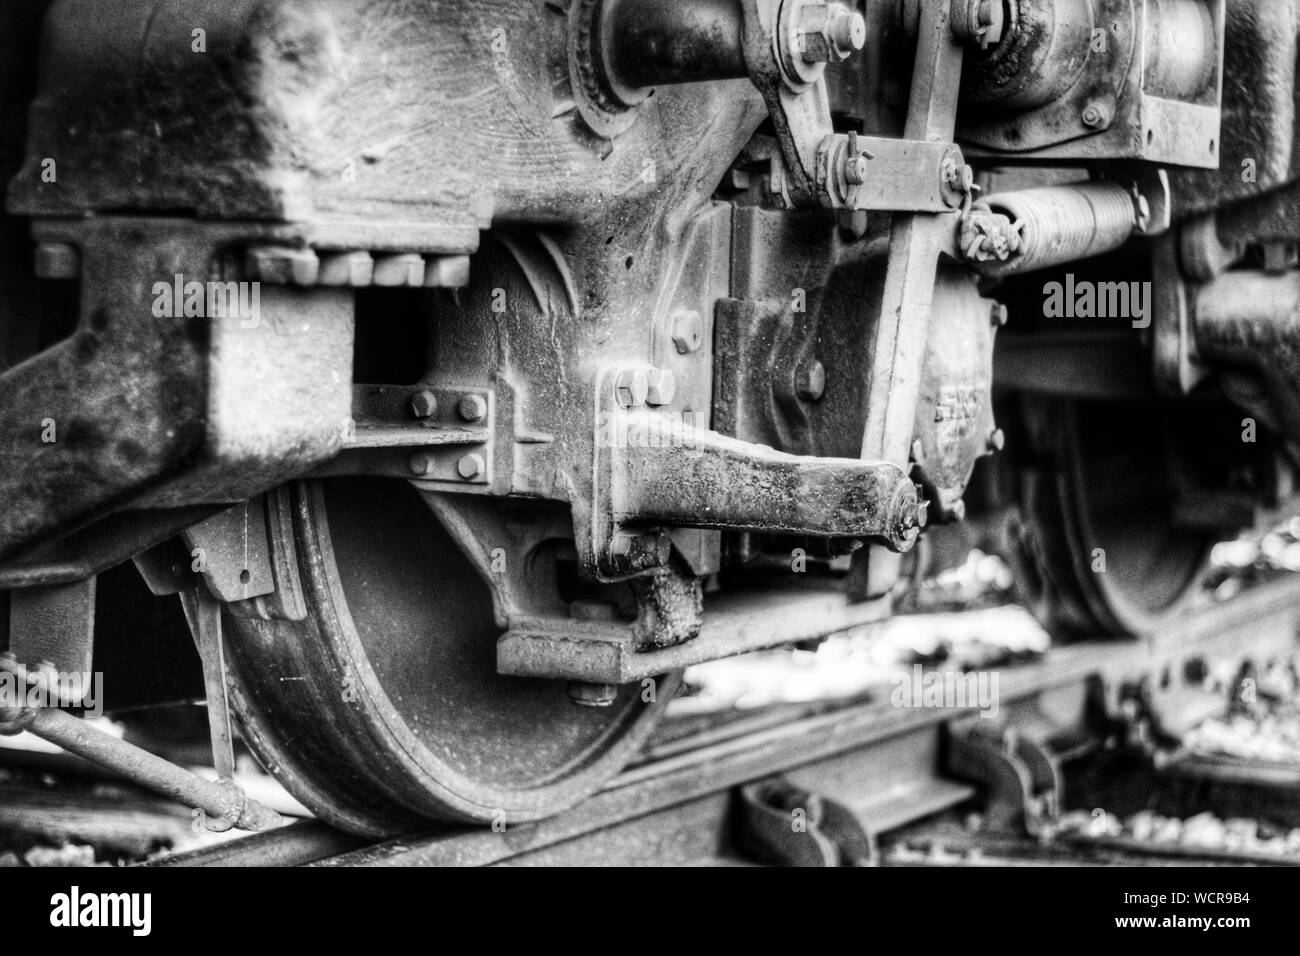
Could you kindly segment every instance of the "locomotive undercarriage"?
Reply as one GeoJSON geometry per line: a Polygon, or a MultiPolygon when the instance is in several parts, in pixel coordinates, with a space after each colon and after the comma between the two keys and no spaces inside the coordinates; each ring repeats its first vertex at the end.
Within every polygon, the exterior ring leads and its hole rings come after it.
{"type": "MultiPolygon", "coordinates": [[[[11,64],[0,89],[10,213],[5,224],[0,387],[0,631],[12,671],[156,671],[154,680],[105,680],[110,712],[206,695],[219,771],[231,767],[231,717],[249,748],[309,808],[342,828],[373,834],[433,818],[516,824],[553,814],[589,793],[633,754],[693,663],[850,629],[885,617],[913,578],[934,569],[925,540],[968,526],[1012,560],[1026,601],[1057,634],[1143,634],[1193,593],[1208,546],[1289,501],[1300,425],[1295,348],[1300,289],[1291,161],[1296,21],[1261,2],[1106,0],[815,3],[808,0],[591,0],[418,4],[364,0],[28,1],[0,13],[11,64]],[[1061,316],[1044,306],[1049,283],[1092,290],[1061,316]],[[182,607],[200,662],[184,659],[182,607]]],[[[0,730],[32,729],[121,769],[131,755],[20,710],[0,710],[0,730]]],[[[220,826],[267,823],[227,784],[225,791],[182,791],[220,826]]]]}

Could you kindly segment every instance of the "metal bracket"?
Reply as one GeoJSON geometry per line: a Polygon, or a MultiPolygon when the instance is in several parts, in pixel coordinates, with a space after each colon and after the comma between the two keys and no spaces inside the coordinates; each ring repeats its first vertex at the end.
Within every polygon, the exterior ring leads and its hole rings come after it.
{"type": "Polygon", "coordinates": [[[873,866],[878,864],[878,848],[875,840],[851,809],[840,803],[816,793],[804,790],[778,778],[739,787],[739,845],[761,861],[780,865],[807,867],[873,866]]]}
{"type": "Polygon", "coordinates": [[[1045,834],[1058,816],[1061,778],[1057,759],[1046,746],[1007,727],[991,727],[980,718],[953,727],[949,743],[947,769],[954,775],[984,784],[989,789],[986,817],[989,828],[997,830],[1021,830],[1035,837],[1045,834]]]}
{"type": "MultiPolygon", "coordinates": [[[[207,818],[225,821],[242,830],[265,830],[281,825],[280,815],[249,798],[231,780],[208,781],[183,768],[106,733],[60,709],[51,707],[9,707],[0,702],[0,734],[10,735],[26,731],[71,753],[112,770],[132,781],[204,812],[207,818]]],[[[26,668],[6,653],[0,655],[0,670],[13,675],[24,685],[39,684],[46,677],[26,668]]],[[[41,688],[48,700],[51,690],[41,688]]]]}
{"type": "MultiPolygon", "coordinates": [[[[223,603],[216,598],[201,584],[197,584],[190,593],[182,595],[182,604],[202,662],[212,754],[218,782],[233,782],[235,770],[234,750],[226,679],[221,615],[223,603]]],[[[206,821],[208,829],[220,832],[233,826],[234,820],[206,821]]]]}
{"type": "Polygon", "coordinates": [[[852,133],[826,136],[817,149],[815,176],[822,203],[830,208],[860,210],[941,213],[959,209],[969,191],[962,188],[961,171],[968,171],[959,147],[948,143],[861,136],[852,133]]]}
{"type": "Polygon", "coordinates": [[[753,531],[780,534],[872,538],[899,552],[909,550],[919,533],[923,518],[917,490],[901,467],[888,462],[796,456],[733,438],[637,406],[646,398],[617,387],[626,369],[612,365],[599,376],[591,514],[575,509],[575,531],[590,549],[595,576],[602,581],[622,580],[662,565],[668,556],[667,548],[634,543],[667,538],[656,529],[678,527],[753,531]]]}
{"type": "Polygon", "coordinates": [[[770,586],[757,593],[722,594],[706,600],[699,635],[684,643],[652,650],[641,650],[638,630],[633,622],[573,620],[567,617],[515,616],[497,644],[497,664],[499,673],[522,677],[555,678],[616,686],[653,677],[698,663],[823,636],[882,620],[888,613],[888,601],[852,602],[840,587],[828,586],[778,586],[770,586]]]}

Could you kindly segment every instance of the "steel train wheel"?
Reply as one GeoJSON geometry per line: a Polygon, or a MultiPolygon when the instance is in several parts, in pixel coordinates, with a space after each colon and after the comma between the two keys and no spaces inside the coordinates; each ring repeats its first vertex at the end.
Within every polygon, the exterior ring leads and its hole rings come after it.
{"type": "Polygon", "coordinates": [[[292,488],[293,531],[308,614],[302,622],[226,617],[232,702],[251,750],[291,793],[326,821],[352,832],[381,835],[430,818],[512,824],[547,817],[575,803],[612,774],[634,753],[679,685],[680,674],[659,679],[653,701],[643,703],[640,683],[623,688],[608,708],[580,708],[569,699],[564,683],[502,677],[495,670],[497,633],[488,589],[416,492],[404,483],[366,479],[330,479],[299,483],[292,488]]]}
{"type": "Polygon", "coordinates": [[[1196,591],[1214,536],[1203,530],[1174,527],[1169,515],[1174,492],[1169,483],[1170,423],[1162,406],[1054,400],[1026,401],[1024,409],[1038,460],[1020,476],[1020,530],[1011,555],[1022,600],[1052,633],[1065,636],[1134,635],[1148,634],[1180,612],[1196,591]],[[1097,571],[1098,549],[1104,552],[1104,572],[1097,571]]]}

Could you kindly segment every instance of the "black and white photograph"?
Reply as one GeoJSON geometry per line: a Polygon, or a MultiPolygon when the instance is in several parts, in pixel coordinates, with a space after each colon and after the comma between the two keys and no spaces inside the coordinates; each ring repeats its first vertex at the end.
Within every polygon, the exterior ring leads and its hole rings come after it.
{"type": "Polygon", "coordinates": [[[11,912],[47,929],[104,929],[103,939],[160,935],[174,908],[159,892],[230,892],[230,867],[259,887],[383,887],[378,871],[415,868],[872,868],[842,885],[855,894],[961,883],[990,900],[1082,882],[1076,912],[1112,939],[1167,928],[1244,942],[1300,854],[1300,0],[0,0],[0,883],[27,893],[11,912]]]}

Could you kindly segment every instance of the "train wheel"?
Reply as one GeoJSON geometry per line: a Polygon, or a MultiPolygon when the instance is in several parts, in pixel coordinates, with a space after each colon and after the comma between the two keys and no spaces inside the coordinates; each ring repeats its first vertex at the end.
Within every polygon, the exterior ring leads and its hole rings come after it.
{"type": "Polygon", "coordinates": [[[1023,407],[1035,462],[1019,474],[1020,524],[1010,551],[1022,600],[1055,636],[1141,635],[1152,632],[1181,611],[1198,586],[1214,536],[1202,529],[1178,528],[1170,519],[1175,492],[1169,481],[1173,423],[1162,405],[1025,399],[1023,407]]]}
{"type": "Polygon", "coordinates": [[[504,677],[495,670],[496,626],[489,590],[417,493],[404,483],[366,479],[332,479],[297,483],[292,489],[293,533],[308,614],[303,622],[226,617],[231,698],[249,747],[290,792],[324,820],[349,831],[380,836],[431,818],[512,825],[549,816],[577,802],[620,768],[636,750],[679,685],[680,675],[662,677],[651,696],[638,684],[621,688],[613,706],[597,708],[575,706],[562,683],[504,677]]]}

